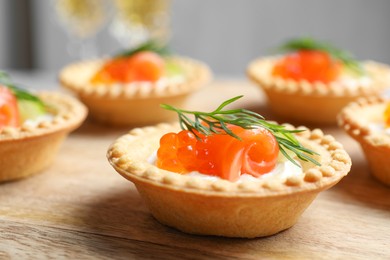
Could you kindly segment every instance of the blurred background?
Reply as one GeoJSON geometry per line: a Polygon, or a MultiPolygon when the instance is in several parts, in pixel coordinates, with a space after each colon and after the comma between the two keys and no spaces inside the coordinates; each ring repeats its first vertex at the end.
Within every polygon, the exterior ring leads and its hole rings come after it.
{"type": "Polygon", "coordinates": [[[371,59],[390,64],[390,1],[386,0],[331,0],[327,1],[303,0],[286,1],[282,0],[267,1],[263,0],[210,0],[206,1],[190,0],[59,0],[0,0],[0,68],[18,71],[50,71],[54,73],[66,64],[79,59],[114,54],[120,50],[134,45],[151,35],[162,40],[168,40],[172,50],[178,54],[192,57],[206,62],[218,77],[245,77],[245,69],[248,63],[256,57],[269,54],[273,47],[292,37],[301,36],[310,36],[330,42],[339,47],[350,50],[358,59],[371,59]],[[134,10],[145,15],[145,17],[137,16],[134,10]]]}

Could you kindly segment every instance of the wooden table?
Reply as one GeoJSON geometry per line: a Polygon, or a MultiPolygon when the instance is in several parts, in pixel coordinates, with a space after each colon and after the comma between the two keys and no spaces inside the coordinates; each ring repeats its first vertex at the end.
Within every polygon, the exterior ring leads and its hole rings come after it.
{"type": "MultiPolygon", "coordinates": [[[[87,122],[67,139],[51,167],[40,174],[24,180],[0,185],[0,259],[40,259],[44,258],[89,259],[147,259],[151,258],[164,259],[258,259],[262,258],[275,259],[390,259],[390,189],[379,183],[370,176],[368,168],[359,146],[338,128],[324,128],[325,133],[331,133],[345,145],[353,160],[353,167],[349,175],[333,188],[320,194],[299,220],[297,224],[288,230],[267,238],[249,239],[235,239],[188,235],[159,224],[151,215],[131,182],[124,179],[110,167],[105,157],[107,148],[114,139],[125,133],[127,129],[110,129],[87,122]]],[[[245,81],[218,81],[193,96],[189,101],[189,106],[195,109],[211,109],[225,99],[241,94],[246,96],[236,104],[267,115],[271,119],[275,119],[265,106],[264,98],[257,88],[245,81]]]]}

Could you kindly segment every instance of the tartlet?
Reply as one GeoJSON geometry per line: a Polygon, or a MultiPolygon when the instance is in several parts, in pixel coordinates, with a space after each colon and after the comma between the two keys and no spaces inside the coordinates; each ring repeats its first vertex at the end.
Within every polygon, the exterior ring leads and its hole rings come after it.
{"type": "Polygon", "coordinates": [[[20,127],[5,127],[0,129],[0,182],[14,180],[22,178],[41,172],[44,168],[48,167],[53,160],[61,144],[68,134],[82,123],[87,114],[87,110],[83,104],[73,98],[63,94],[51,92],[42,92],[37,95],[46,105],[49,113],[54,117],[50,120],[41,122],[35,125],[24,122],[20,127]]]}
{"type": "Polygon", "coordinates": [[[372,175],[378,180],[386,185],[390,186],[390,165],[389,161],[390,153],[390,134],[385,132],[385,129],[376,129],[375,125],[384,125],[384,112],[389,102],[382,98],[371,98],[369,99],[360,99],[357,101],[350,104],[342,110],[338,117],[339,126],[343,128],[350,136],[360,143],[360,144],[368,162],[372,175]]]}
{"type": "Polygon", "coordinates": [[[347,174],[351,165],[350,159],[340,143],[336,142],[332,136],[325,135],[319,129],[297,133],[297,138],[302,144],[318,153],[315,157],[322,165],[317,167],[310,163],[302,161],[303,173],[300,177],[290,177],[285,181],[268,180],[259,182],[244,181],[239,183],[222,180],[211,181],[206,179],[184,175],[160,169],[150,161],[150,157],[158,150],[160,137],[166,133],[179,131],[179,124],[160,124],[153,127],[136,128],[118,139],[112,144],[107,153],[108,160],[115,170],[128,180],[132,181],[147,204],[152,214],[159,222],[191,234],[211,235],[231,237],[245,237],[249,238],[267,236],[277,233],[290,227],[296,223],[299,217],[315,198],[319,192],[331,187],[347,174]]]}
{"type": "Polygon", "coordinates": [[[352,76],[343,71],[338,79],[327,82],[299,79],[293,79],[279,76],[272,73],[274,66],[285,56],[273,56],[256,59],[249,64],[247,70],[248,77],[258,85],[265,93],[268,99],[268,103],[274,113],[284,118],[298,122],[320,124],[335,124],[337,115],[345,105],[361,97],[366,97],[379,96],[389,84],[390,80],[390,68],[386,65],[371,61],[361,62],[353,61],[366,71],[364,76],[352,76]]]}
{"type": "Polygon", "coordinates": [[[106,60],[97,60],[81,62],[69,65],[60,72],[59,79],[63,87],[70,90],[75,93],[84,104],[88,107],[90,116],[97,121],[105,124],[117,126],[127,126],[144,125],[173,120],[175,116],[159,107],[160,103],[169,103],[183,108],[188,97],[193,93],[209,82],[211,75],[209,68],[204,64],[192,59],[181,57],[170,57],[169,60],[179,66],[183,70],[184,76],[184,81],[167,80],[164,84],[158,82],[143,82],[104,84],[95,85],[89,81],[93,76],[102,66],[106,60]]]}

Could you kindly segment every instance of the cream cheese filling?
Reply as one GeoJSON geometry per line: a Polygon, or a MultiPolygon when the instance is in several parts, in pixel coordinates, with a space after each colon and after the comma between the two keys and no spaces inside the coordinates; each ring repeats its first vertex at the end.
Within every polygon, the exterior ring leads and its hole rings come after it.
{"type": "Polygon", "coordinates": [[[390,135],[390,128],[386,126],[384,122],[370,122],[368,126],[370,130],[374,132],[375,133],[384,133],[388,135],[390,135]]]}
{"type": "Polygon", "coordinates": [[[29,127],[37,127],[40,123],[45,122],[49,122],[53,120],[54,116],[51,114],[47,113],[43,115],[41,115],[33,119],[28,119],[23,122],[22,125],[29,127]]]}
{"type": "MultiPolygon", "coordinates": [[[[262,175],[259,177],[255,177],[249,174],[244,173],[240,175],[240,178],[236,181],[237,183],[249,181],[258,182],[267,180],[271,179],[276,181],[284,182],[288,178],[292,176],[298,176],[303,174],[302,168],[292,163],[291,161],[287,160],[288,161],[278,162],[275,168],[271,171],[262,175]]],[[[217,176],[213,176],[204,174],[197,172],[189,172],[188,176],[198,177],[212,181],[221,180],[221,178],[217,176]]]]}
{"type": "Polygon", "coordinates": [[[335,81],[338,82],[342,84],[344,86],[349,89],[355,89],[359,87],[363,87],[366,88],[370,87],[373,82],[371,78],[367,76],[356,76],[345,74],[343,74],[340,78],[335,81]]]}
{"type": "MultiPolygon", "coordinates": [[[[278,161],[275,168],[271,171],[262,175],[259,177],[255,177],[249,174],[241,174],[239,179],[236,181],[237,183],[249,181],[259,182],[271,179],[276,180],[283,182],[288,178],[292,176],[298,176],[303,174],[302,168],[296,165],[287,159],[283,161],[278,161]]],[[[198,177],[203,179],[214,181],[221,180],[221,178],[217,176],[213,176],[205,174],[195,171],[186,174],[186,176],[198,177]]],[[[156,165],[157,157],[156,151],[148,160],[149,163],[156,165]]],[[[299,165],[301,164],[295,160],[299,165]]]]}
{"type": "Polygon", "coordinates": [[[185,76],[183,75],[175,75],[177,76],[163,77],[158,80],[154,82],[146,81],[138,81],[124,84],[128,87],[138,86],[142,85],[144,87],[154,87],[156,86],[161,88],[162,87],[166,87],[173,84],[179,84],[184,82],[185,80],[185,76]]]}

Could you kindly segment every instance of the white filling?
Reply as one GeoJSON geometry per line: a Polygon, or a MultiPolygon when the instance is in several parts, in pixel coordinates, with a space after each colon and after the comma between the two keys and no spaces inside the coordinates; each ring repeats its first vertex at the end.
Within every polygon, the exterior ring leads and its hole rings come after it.
{"type": "Polygon", "coordinates": [[[357,77],[352,75],[344,74],[341,77],[335,81],[338,82],[339,82],[349,89],[355,89],[359,87],[370,87],[371,83],[372,85],[372,80],[370,77],[366,76],[357,77]]]}
{"type": "MultiPolygon", "coordinates": [[[[247,174],[242,174],[237,181],[238,183],[246,181],[262,181],[270,179],[276,179],[284,182],[288,177],[293,176],[300,176],[303,172],[301,167],[299,167],[288,160],[286,160],[281,162],[279,161],[274,169],[268,173],[263,174],[259,177],[255,177],[251,175],[247,174]]],[[[213,176],[205,174],[195,171],[186,174],[187,176],[198,177],[204,179],[210,180],[212,181],[221,180],[221,178],[217,176],[213,176]]],[[[156,164],[157,156],[155,152],[148,160],[149,163],[156,164]]],[[[299,165],[301,164],[297,161],[296,161],[299,165]]]]}
{"type": "MultiPolygon", "coordinates": [[[[270,179],[277,180],[284,182],[288,177],[293,176],[298,176],[302,174],[302,169],[288,160],[283,162],[278,162],[276,166],[273,170],[268,173],[264,174],[259,177],[255,177],[251,175],[247,174],[242,174],[236,182],[254,181],[257,182],[266,180],[270,179]]],[[[204,174],[197,172],[192,172],[187,175],[190,176],[194,176],[213,181],[220,180],[221,178],[217,176],[213,176],[204,174]]]]}
{"type": "Polygon", "coordinates": [[[39,125],[40,123],[45,122],[49,122],[53,120],[53,115],[51,114],[45,114],[38,117],[34,119],[28,119],[23,122],[23,126],[24,125],[28,127],[35,127],[39,125]]]}
{"type": "Polygon", "coordinates": [[[126,86],[131,87],[142,85],[144,87],[149,87],[156,86],[160,88],[169,86],[170,85],[175,84],[179,84],[184,82],[185,80],[185,76],[183,75],[174,75],[176,76],[168,77],[163,77],[156,81],[157,82],[144,81],[140,81],[128,83],[127,82],[126,86]]]}
{"type": "Polygon", "coordinates": [[[388,135],[390,135],[390,128],[386,126],[384,122],[377,122],[375,123],[371,123],[368,125],[369,129],[375,133],[384,133],[388,135]]]}

